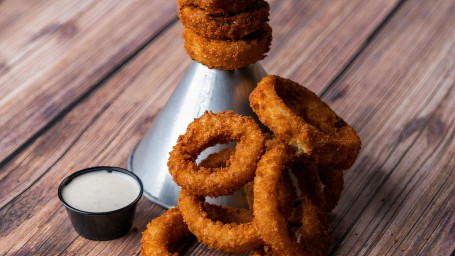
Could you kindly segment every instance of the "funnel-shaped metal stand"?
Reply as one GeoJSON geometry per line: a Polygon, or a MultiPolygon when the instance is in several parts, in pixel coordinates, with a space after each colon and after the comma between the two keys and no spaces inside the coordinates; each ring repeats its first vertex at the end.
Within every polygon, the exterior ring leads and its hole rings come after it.
{"type": "MultiPolygon", "coordinates": [[[[193,62],[165,106],[159,114],[146,135],[132,152],[129,161],[129,169],[141,178],[144,188],[144,196],[163,207],[169,208],[177,205],[177,199],[180,189],[174,182],[168,171],[167,163],[169,155],[179,136],[185,132],[187,127],[196,117],[200,117],[207,109],[216,113],[221,111],[232,110],[236,113],[256,117],[249,105],[248,97],[257,84],[266,74],[261,65],[257,63],[235,71],[229,71],[210,69],[199,63],[193,62]]],[[[216,198],[211,200],[223,205],[231,205],[244,206],[247,201],[237,192],[233,196],[216,198]]],[[[212,152],[217,151],[221,148],[212,147],[201,154],[200,159],[212,152]]]]}

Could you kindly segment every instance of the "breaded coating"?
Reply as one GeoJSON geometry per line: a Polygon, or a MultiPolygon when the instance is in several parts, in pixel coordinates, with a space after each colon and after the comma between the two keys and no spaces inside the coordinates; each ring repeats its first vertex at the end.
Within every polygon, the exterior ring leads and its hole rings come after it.
{"type": "Polygon", "coordinates": [[[255,0],[177,0],[177,5],[179,9],[185,6],[196,6],[200,8],[204,9],[210,13],[210,14],[217,15],[225,14],[242,12],[250,8],[255,2],[255,0]]]}
{"type": "Polygon", "coordinates": [[[184,189],[181,189],[178,201],[179,207],[181,209],[184,220],[188,225],[188,227],[193,234],[197,237],[199,241],[212,248],[226,252],[243,252],[255,249],[263,244],[262,240],[255,227],[254,221],[246,223],[224,223],[220,221],[215,221],[209,218],[207,213],[204,209],[204,197],[195,195],[190,193],[184,189]]]}
{"type": "Polygon", "coordinates": [[[266,22],[260,30],[251,34],[246,37],[239,40],[227,40],[211,39],[204,37],[189,29],[185,29],[183,36],[185,40],[185,48],[190,57],[194,60],[206,65],[207,67],[225,70],[235,70],[257,62],[258,61],[263,59],[268,51],[272,40],[272,29],[266,22]]]}
{"type": "Polygon", "coordinates": [[[319,172],[322,183],[324,186],[323,190],[326,203],[326,210],[330,213],[336,206],[340,198],[344,185],[343,171],[335,169],[328,167],[321,167],[319,172]]]}
{"type": "Polygon", "coordinates": [[[168,162],[169,171],[176,183],[184,189],[189,189],[193,194],[215,197],[223,195],[228,195],[236,190],[240,189],[245,184],[254,178],[257,163],[264,150],[264,137],[258,125],[253,118],[235,114],[231,111],[216,113],[206,112],[200,117],[194,120],[188,127],[185,133],[179,137],[177,142],[170,154],[168,162]],[[236,141],[235,154],[230,157],[229,166],[218,168],[208,168],[197,165],[195,161],[200,153],[207,148],[215,145],[219,143],[225,144],[231,141],[236,141]]]}
{"type": "MultiPolygon", "coordinates": [[[[291,160],[292,156],[289,152],[287,145],[281,144],[273,147],[272,149],[268,150],[258,163],[257,174],[254,180],[254,202],[253,213],[256,226],[265,244],[271,247],[272,251],[284,256],[307,255],[323,255],[323,252],[313,247],[308,245],[306,241],[302,241],[298,243],[296,237],[290,232],[286,218],[280,210],[280,204],[278,194],[280,176],[285,169],[286,164],[291,160]]],[[[307,216],[312,220],[305,220],[306,223],[312,222],[319,226],[318,214],[311,214],[307,216]]],[[[308,206],[302,206],[303,211],[308,210],[308,206]]],[[[304,204],[309,203],[305,199],[304,204]]],[[[302,229],[307,228],[303,224],[302,229]]],[[[308,238],[306,236],[301,239],[308,238]]]]}
{"type": "Polygon", "coordinates": [[[147,229],[143,232],[141,242],[142,242],[141,253],[145,256],[178,256],[178,253],[171,253],[179,247],[179,243],[191,235],[186,224],[184,223],[183,218],[178,208],[176,207],[170,209],[159,217],[154,219],[147,225],[147,229]]]}
{"type": "Polygon", "coordinates": [[[306,88],[290,80],[275,76],[266,76],[262,80],[250,95],[250,105],[259,118],[274,134],[278,138],[297,148],[297,155],[304,154],[313,159],[319,164],[332,167],[338,169],[347,169],[353,164],[361,148],[361,141],[354,129],[350,126],[333,111],[328,105],[318,98],[319,97],[306,88]]]}
{"type": "Polygon", "coordinates": [[[270,8],[267,2],[263,0],[255,0],[255,4],[251,8],[244,12],[222,15],[214,15],[203,9],[190,5],[180,8],[178,13],[180,20],[185,27],[204,37],[215,39],[230,39],[235,40],[240,39],[248,35],[261,29],[268,20],[269,12],[270,8]]]}

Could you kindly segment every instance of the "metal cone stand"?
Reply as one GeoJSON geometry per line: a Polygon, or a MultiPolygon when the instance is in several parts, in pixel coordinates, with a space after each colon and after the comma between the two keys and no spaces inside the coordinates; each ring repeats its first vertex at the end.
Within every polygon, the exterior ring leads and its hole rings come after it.
{"type": "MultiPolygon", "coordinates": [[[[177,199],[180,189],[174,182],[168,170],[167,164],[169,153],[177,142],[177,138],[186,131],[187,126],[196,118],[201,116],[207,109],[216,113],[221,111],[232,110],[236,113],[256,117],[249,105],[248,97],[257,84],[266,74],[262,66],[258,63],[233,71],[210,69],[201,63],[193,62],[165,106],[159,114],[146,135],[138,144],[131,154],[128,165],[130,170],[141,178],[144,188],[144,196],[160,206],[169,208],[177,205],[177,199]]],[[[238,191],[232,195],[208,200],[226,206],[246,206],[246,201],[242,192],[238,191]]],[[[204,151],[199,158],[202,159],[209,154],[220,150],[224,145],[218,145],[204,151]]]]}

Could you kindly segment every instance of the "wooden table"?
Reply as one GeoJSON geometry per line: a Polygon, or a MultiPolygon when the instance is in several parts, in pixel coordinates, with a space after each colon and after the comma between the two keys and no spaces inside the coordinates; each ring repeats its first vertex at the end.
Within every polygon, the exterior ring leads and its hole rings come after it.
{"type": "MultiPolygon", "coordinates": [[[[57,197],[57,187],[63,178],[76,170],[91,166],[106,165],[126,167],[129,153],[145,133],[181,78],[190,61],[184,50],[181,35],[183,29],[177,17],[175,2],[168,0],[132,0],[126,1],[104,0],[53,1],[49,0],[0,0],[0,255],[140,255],[140,239],[147,222],[163,213],[163,209],[144,198],[139,203],[133,230],[123,238],[105,242],[89,241],[77,235],[57,197]]],[[[362,151],[354,166],[344,174],[346,186],[338,206],[330,217],[331,255],[455,255],[455,0],[270,0],[274,40],[269,56],[261,62],[269,74],[275,74],[298,81],[317,93],[358,131],[363,143],[362,151]]],[[[184,255],[223,255],[191,240],[184,255]]]]}

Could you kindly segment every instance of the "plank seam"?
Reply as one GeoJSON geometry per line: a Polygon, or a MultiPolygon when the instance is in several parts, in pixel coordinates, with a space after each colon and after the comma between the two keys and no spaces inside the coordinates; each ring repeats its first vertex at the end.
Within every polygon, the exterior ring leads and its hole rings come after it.
{"type": "Polygon", "coordinates": [[[100,88],[121,69],[125,66],[137,56],[144,49],[152,42],[178,21],[178,15],[165,25],[156,33],[148,40],[143,44],[135,51],[116,66],[102,78],[83,94],[72,103],[70,104],[44,126],[33,135],[3,160],[0,163],[0,170],[10,161],[35,141],[48,130],[52,127],[62,119],[78,105],[85,100],[96,91],[100,88]]]}
{"type": "MultiPolygon", "coordinates": [[[[408,237],[411,232],[419,221],[423,215],[424,215],[428,208],[431,204],[428,204],[419,216],[416,221],[408,231],[396,249],[395,248],[394,252],[398,249],[399,245],[400,247],[404,241],[404,239],[408,237]]],[[[450,179],[447,179],[441,186],[435,194],[430,201],[431,202],[433,202],[436,197],[439,196],[439,195],[443,189],[444,188],[445,188],[449,181],[452,182],[450,179]]],[[[454,136],[453,134],[449,140],[450,141],[452,141],[454,136]]],[[[430,156],[426,157],[428,158],[421,164],[424,164],[429,157],[430,159],[430,156]]],[[[452,172],[451,170],[450,173],[453,173],[453,170],[455,170],[455,168],[452,168],[452,172]]],[[[425,248],[423,246],[420,251],[425,248]]],[[[388,250],[388,253],[391,249],[392,251],[392,248],[388,250]]],[[[452,154],[452,158],[453,156],[455,154],[452,154]]],[[[442,220],[444,216],[440,219],[442,220]]]]}
{"type": "Polygon", "coordinates": [[[68,147],[61,155],[61,156],[56,159],[47,169],[46,171],[42,173],[39,177],[23,190],[23,191],[7,202],[1,207],[0,206],[0,211],[1,211],[8,205],[12,202],[14,201],[24,193],[27,191],[45,176],[48,172],[51,169],[66,155],[71,148],[89,128],[91,124],[97,120],[108,107],[111,105],[113,100],[103,108],[89,123],[79,134],[68,147]]]}
{"type": "MultiPolygon", "coordinates": [[[[342,242],[345,238],[350,232],[357,223],[358,220],[365,211],[367,207],[371,202],[374,198],[376,194],[380,189],[387,181],[388,179],[395,169],[399,164],[407,153],[412,147],[417,140],[417,136],[418,138],[423,132],[423,128],[420,132],[416,137],[416,138],[406,150],[404,153],[394,166],[391,171],[384,179],[379,186],[374,192],[373,194],[364,205],[350,225],[345,231],[328,255],[333,255],[336,251],[338,249],[338,245],[342,244],[342,242]]],[[[392,155],[395,150],[398,146],[398,144],[396,144],[394,148],[390,153],[389,156],[392,155]]],[[[372,176],[364,187],[366,187],[374,178],[374,176],[372,176]]],[[[360,193],[354,200],[355,201],[360,197],[360,193]]],[[[376,169],[380,170],[382,166],[382,165],[376,169]]],[[[347,211],[346,214],[343,215],[342,219],[347,215],[347,211]]],[[[363,187],[362,189],[359,191],[363,191],[363,187]]],[[[336,227],[339,225],[335,226],[336,227]]]]}
{"type": "Polygon", "coordinates": [[[62,255],[63,255],[63,254],[70,246],[70,245],[74,243],[74,241],[80,236],[76,236],[62,251],[63,252],[60,252],[59,256],[62,255]]]}
{"type": "MultiPolygon", "coordinates": [[[[446,218],[448,217],[448,213],[453,212],[455,212],[449,210],[443,215],[431,233],[431,235],[435,234],[436,235],[431,244],[429,244],[429,240],[427,240],[419,252],[418,255],[427,255],[428,250],[432,247],[431,246],[435,245],[438,240],[439,239],[435,239],[440,237],[442,233],[442,229],[439,229],[436,234],[436,229],[441,226],[445,226],[450,219],[451,218],[446,218]],[[445,221],[443,220],[446,219],[445,221]]],[[[453,194],[453,189],[449,195],[448,195],[444,201],[445,203],[447,199],[448,198],[454,198],[453,194]]],[[[451,207],[447,207],[450,209],[455,209],[455,202],[452,202],[451,207]]],[[[454,167],[451,172],[453,174],[455,169],[454,167]]],[[[444,185],[444,187],[447,183],[447,181],[444,185]]]]}
{"type": "Polygon", "coordinates": [[[324,97],[328,92],[338,81],[344,74],[354,63],[366,49],[370,44],[379,34],[403,5],[407,0],[400,0],[389,13],[382,21],[377,27],[363,43],[359,50],[356,52],[342,69],[329,83],[322,91],[319,95],[320,98],[324,97]]]}
{"type": "MultiPolygon", "coordinates": [[[[358,220],[365,211],[367,207],[375,197],[376,195],[387,181],[392,174],[396,168],[401,162],[408,152],[413,146],[417,141],[419,137],[420,137],[427,127],[431,120],[435,119],[430,117],[425,124],[419,132],[415,137],[415,138],[403,154],[384,179],[383,181],[374,192],[363,207],[356,216],[354,221],[352,223],[340,238],[337,243],[338,246],[344,239],[356,224],[358,220]]],[[[449,97],[453,87],[446,93],[443,99],[438,105],[435,109],[436,111],[442,105],[445,100],[449,97]]],[[[329,255],[335,253],[338,248],[337,246],[333,246],[335,247],[330,251],[329,255]]],[[[361,190],[361,191],[373,180],[374,176],[373,175],[366,184],[361,190]]],[[[395,151],[399,144],[396,144],[394,148],[390,153],[389,156],[395,151]]],[[[356,201],[360,195],[360,194],[353,200],[356,201]]],[[[347,213],[343,215],[342,220],[346,215],[347,213]]],[[[382,165],[378,168],[381,169],[382,165]]]]}

